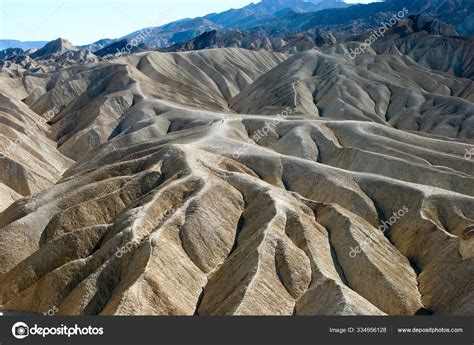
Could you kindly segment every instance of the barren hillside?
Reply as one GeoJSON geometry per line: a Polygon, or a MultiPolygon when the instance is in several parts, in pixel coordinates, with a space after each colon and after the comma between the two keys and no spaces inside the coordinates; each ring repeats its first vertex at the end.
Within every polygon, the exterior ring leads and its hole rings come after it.
{"type": "Polygon", "coordinates": [[[397,37],[387,46],[376,46],[353,60],[350,55],[351,42],[295,54],[227,48],[175,53],[140,53],[108,61],[84,63],[58,69],[11,65],[0,73],[0,189],[0,306],[0,310],[42,313],[56,305],[61,315],[413,315],[419,313],[461,315],[474,314],[474,157],[474,103],[472,42],[427,35],[415,39],[397,37]],[[452,53],[442,61],[434,51],[441,45],[452,53]]]}

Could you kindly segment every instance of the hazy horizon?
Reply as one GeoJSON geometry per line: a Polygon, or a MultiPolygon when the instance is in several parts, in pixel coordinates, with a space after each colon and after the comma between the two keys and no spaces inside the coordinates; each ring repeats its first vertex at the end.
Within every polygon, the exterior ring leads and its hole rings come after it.
{"type": "MultiPolygon", "coordinates": [[[[9,0],[3,0],[0,4],[0,39],[7,39],[23,41],[50,41],[60,37],[70,40],[73,44],[78,45],[88,44],[104,38],[118,38],[138,30],[148,27],[158,26],[184,18],[193,18],[216,12],[221,12],[233,8],[240,8],[252,3],[257,3],[261,1],[239,0],[228,0],[224,2],[208,1],[197,2],[193,0],[162,0],[158,3],[153,0],[102,0],[98,2],[91,0],[44,0],[40,1],[26,0],[15,1],[9,0]],[[23,11],[26,7],[30,11],[23,11]],[[94,11],[90,11],[92,7],[94,11]]],[[[374,0],[346,0],[347,3],[367,3],[374,2],[374,0]]]]}

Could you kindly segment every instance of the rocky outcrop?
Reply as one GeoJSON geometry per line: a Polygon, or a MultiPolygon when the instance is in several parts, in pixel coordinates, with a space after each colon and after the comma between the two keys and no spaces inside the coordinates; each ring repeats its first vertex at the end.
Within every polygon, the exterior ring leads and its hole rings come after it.
{"type": "Polygon", "coordinates": [[[415,32],[421,31],[425,31],[429,33],[434,35],[451,36],[459,36],[459,35],[452,26],[447,24],[428,15],[424,14],[417,14],[419,15],[409,17],[411,23],[410,23],[413,28],[415,32]]]}
{"type": "Polygon", "coordinates": [[[43,47],[30,55],[34,59],[45,59],[50,57],[53,55],[61,55],[67,52],[71,51],[75,51],[79,50],[69,41],[61,38],[59,38],[50,42],[43,47]]]}

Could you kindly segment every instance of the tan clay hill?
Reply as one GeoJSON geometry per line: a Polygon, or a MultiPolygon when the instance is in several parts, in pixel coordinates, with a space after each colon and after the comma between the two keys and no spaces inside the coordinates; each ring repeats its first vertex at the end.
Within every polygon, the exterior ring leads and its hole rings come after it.
{"type": "Polygon", "coordinates": [[[448,315],[474,315],[474,159],[467,155],[474,146],[474,89],[472,77],[472,42],[449,41],[455,52],[441,63],[437,59],[444,43],[435,37],[416,47],[400,41],[396,49],[375,48],[353,60],[348,55],[351,42],[291,55],[230,48],[181,53],[142,53],[113,60],[33,73],[21,68],[2,70],[0,77],[0,149],[4,150],[51,109],[58,111],[29,138],[21,140],[10,156],[0,160],[0,234],[0,310],[43,314],[55,306],[64,315],[413,315],[421,312],[448,315]]]}

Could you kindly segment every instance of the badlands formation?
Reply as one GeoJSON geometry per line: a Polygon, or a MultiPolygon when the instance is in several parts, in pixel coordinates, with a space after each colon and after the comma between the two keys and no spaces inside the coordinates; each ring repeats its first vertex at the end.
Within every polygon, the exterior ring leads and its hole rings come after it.
{"type": "Polygon", "coordinates": [[[358,47],[358,42],[341,43],[294,54],[226,48],[187,52],[144,52],[111,60],[77,64],[58,68],[12,64],[0,71],[0,210],[0,310],[41,314],[56,307],[59,315],[415,315],[419,314],[474,315],[474,86],[473,41],[414,33],[410,36],[392,36],[352,60],[350,50],[358,47]]]}

